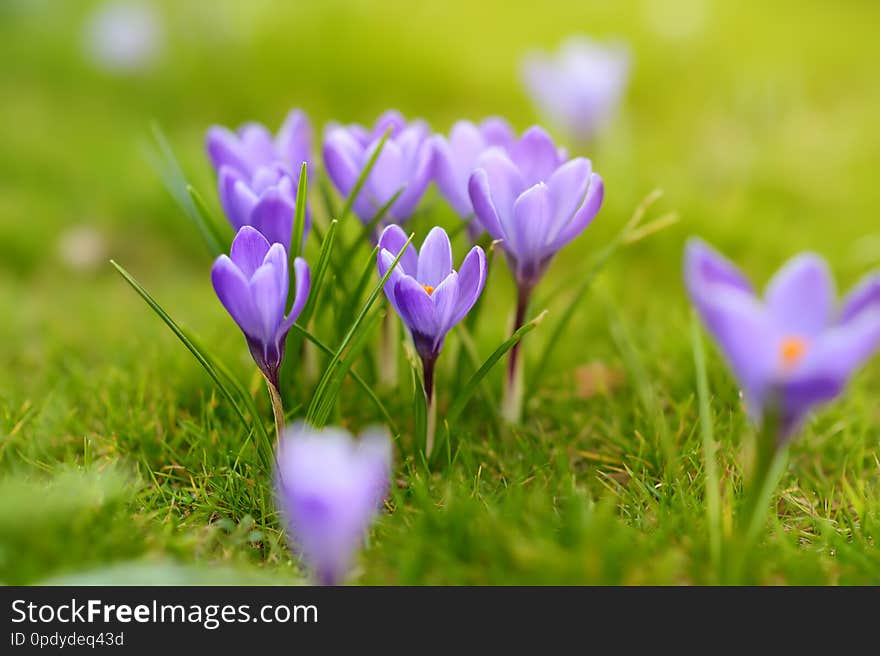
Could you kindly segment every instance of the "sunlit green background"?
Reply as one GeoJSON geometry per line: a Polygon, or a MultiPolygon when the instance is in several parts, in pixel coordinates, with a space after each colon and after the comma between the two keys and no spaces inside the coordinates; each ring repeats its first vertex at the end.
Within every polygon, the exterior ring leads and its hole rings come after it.
{"type": "MultiPolygon", "coordinates": [[[[606,182],[606,203],[596,223],[557,259],[542,289],[547,292],[582,276],[588,256],[599,250],[654,187],[665,191],[654,212],[678,211],[680,223],[617,254],[554,353],[554,372],[532,403],[526,428],[516,439],[485,436],[479,418],[463,429],[470,451],[452,471],[430,477],[407,475],[408,500],[382,522],[358,573],[365,583],[637,582],[707,582],[699,485],[685,504],[669,508],[639,490],[650,485],[651,467],[631,479],[626,474],[654,461],[630,375],[620,391],[583,399],[574,371],[587,362],[626,368],[609,331],[609,308],[624,326],[680,432],[684,468],[699,477],[688,308],[679,277],[685,237],[697,233],[733,257],[761,284],[786,257],[806,248],[824,253],[843,288],[880,263],[880,187],[876,179],[880,161],[879,4],[873,0],[536,2],[479,1],[407,2],[166,1],[153,3],[163,32],[162,48],[149,67],[128,73],[103,70],[87,55],[87,23],[100,3],[5,0],[0,5],[0,581],[31,582],[133,558],[225,563],[251,571],[276,568],[275,581],[299,576],[272,524],[261,525],[245,491],[266,483],[235,472],[216,452],[241,437],[198,366],[106,263],[111,257],[122,263],[182,322],[247,378],[251,372],[241,337],[212,294],[209,257],[191,223],[179,212],[144,156],[151,120],[162,126],[193,183],[215,204],[213,180],[202,147],[207,126],[257,120],[275,129],[292,106],[306,110],[318,132],[327,120],[369,122],[390,106],[446,132],[456,119],[503,115],[520,130],[539,120],[519,80],[520,58],[532,48],[551,49],[571,33],[625,41],[632,52],[632,80],[619,113],[594,144],[573,148],[589,157],[606,182]]],[[[788,533],[775,531],[759,582],[880,582],[876,551],[880,364],[876,360],[855,382],[849,399],[811,425],[794,452],[781,513],[788,533]]],[[[488,284],[477,339],[484,358],[502,338],[512,290],[500,259],[488,284]]],[[[735,387],[713,351],[711,381],[718,394],[719,433],[733,464],[741,429],[735,387]]],[[[353,387],[341,419],[356,428],[373,418],[353,387]]],[[[431,190],[432,220],[454,227],[456,220],[431,190]]],[[[543,343],[540,329],[529,342],[533,353],[543,343]]],[[[407,427],[409,407],[402,404],[399,423],[407,427]]]]}

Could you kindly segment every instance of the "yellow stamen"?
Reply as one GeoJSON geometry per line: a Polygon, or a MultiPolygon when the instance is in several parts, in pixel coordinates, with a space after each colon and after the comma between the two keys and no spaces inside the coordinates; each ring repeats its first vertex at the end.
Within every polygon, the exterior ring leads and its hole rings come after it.
{"type": "Polygon", "coordinates": [[[792,369],[801,361],[807,350],[808,345],[806,340],[800,337],[794,336],[790,336],[783,339],[780,348],[780,355],[784,369],[792,369]]]}
{"type": "Polygon", "coordinates": [[[429,296],[433,294],[434,290],[434,287],[429,285],[423,285],[423,288],[429,296]]]}

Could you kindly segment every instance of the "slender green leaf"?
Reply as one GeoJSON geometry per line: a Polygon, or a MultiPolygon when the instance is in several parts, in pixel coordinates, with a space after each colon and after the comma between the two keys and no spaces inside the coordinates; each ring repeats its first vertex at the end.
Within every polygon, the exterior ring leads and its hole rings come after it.
{"type": "Polygon", "coordinates": [[[366,224],[362,228],[360,235],[355,239],[342,258],[343,263],[349,262],[362,244],[370,244],[372,241],[371,236],[374,232],[389,210],[405,189],[405,185],[395,192],[389,200],[383,205],[372,219],[366,224]]]}
{"type": "Polygon", "coordinates": [[[377,258],[378,246],[376,246],[367,260],[356,285],[353,291],[349,293],[339,308],[338,321],[338,332],[341,333],[344,326],[350,325],[354,317],[354,313],[367,286],[375,274],[377,269],[377,258]]]}
{"type": "Polygon", "coordinates": [[[298,182],[293,230],[291,245],[291,259],[300,256],[302,252],[304,239],[307,198],[308,177],[307,172],[307,163],[303,161],[298,182]]]}
{"type": "Polygon", "coordinates": [[[231,231],[227,222],[219,222],[207,206],[201,194],[189,183],[187,186],[187,192],[195,208],[208,231],[212,233],[215,243],[220,245],[222,252],[228,252],[232,239],[231,231]],[[224,225],[226,229],[221,231],[220,225],[224,225]]]}
{"type": "Polygon", "coordinates": [[[480,383],[503,356],[528,333],[538,326],[544,319],[547,314],[546,309],[537,316],[523,325],[509,338],[497,348],[468,381],[461,390],[446,413],[445,420],[452,425],[464,409],[480,383]]]}
{"type": "Polygon", "coordinates": [[[223,245],[197,208],[188,190],[189,184],[185,175],[174,154],[170,144],[158,124],[153,121],[151,128],[156,150],[148,150],[148,158],[168,191],[188,218],[195,224],[212,256],[216,256],[224,252],[223,245]]]}
{"type": "Polygon", "coordinates": [[[112,265],[126,281],[142,298],[150,307],[171,330],[202,366],[230,403],[246,431],[250,433],[254,430],[245,416],[228,385],[222,380],[220,375],[207,357],[197,348],[184,332],[160,305],[124,268],[115,261],[111,260],[112,265]]]}
{"type": "Polygon", "coordinates": [[[338,224],[338,220],[333,220],[330,225],[324,238],[318,260],[313,273],[312,272],[310,295],[298,320],[307,326],[312,316],[320,297],[324,284],[329,263],[332,257],[332,252],[334,247],[338,224]]]}

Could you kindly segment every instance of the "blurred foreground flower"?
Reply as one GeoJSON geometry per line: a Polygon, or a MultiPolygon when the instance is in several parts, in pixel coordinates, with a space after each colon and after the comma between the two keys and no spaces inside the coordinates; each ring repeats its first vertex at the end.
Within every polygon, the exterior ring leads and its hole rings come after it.
{"type": "Polygon", "coordinates": [[[92,14],[87,24],[85,38],[87,51],[96,64],[106,70],[116,72],[132,72],[148,68],[161,52],[164,40],[163,26],[155,9],[148,3],[122,1],[105,3],[92,14]]]}
{"type": "Polygon", "coordinates": [[[750,284],[735,266],[700,240],[694,239],[687,244],[685,259],[685,279],[690,297],[707,329],[713,334],[740,384],[750,414],[755,421],[773,422],[777,440],[781,442],[791,438],[812,408],[833,399],[840,394],[851,376],[880,346],[880,272],[869,277],[837,305],[833,281],[824,260],[814,254],[802,254],[788,261],[770,281],[762,298],[758,297],[750,284]]]}
{"type": "Polygon", "coordinates": [[[356,442],[347,431],[335,428],[316,430],[302,424],[286,429],[278,445],[276,483],[278,501],[292,543],[313,571],[318,583],[325,585],[337,585],[343,582],[367,530],[378,513],[389,486],[392,456],[390,439],[384,431],[376,429],[368,430],[356,442]]]}
{"type": "MultiPolygon", "coordinates": [[[[565,151],[558,148],[544,130],[536,126],[527,130],[507,153],[495,148],[489,150],[479,159],[478,168],[469,179],[469,191],[477,219],[493,238],[500,241],[517,284],[518,298],[514,331],[523,325],[532,291],[545,272],[554,255],[588,226],[598,213],[605,195],[602,177],[593,172],[590,160],[583,158],[568,160],[565,151]]],[[[508,421],[518,422],[521,408],[521,375],[517,343],[511,351],[505,401],[503,412],[508,421]]]]}
{"type": "Polygon", "coordinates": [[[387,211],[388,222],[402,223],[411,216],[430,182],[432,153],[428,125],[418,119],[409,123],[397,112],[389,111],[379,117],[371,131],[357,124],[345,126],[333,125],[328,128],[323,144],[323,159],[328,176],[342,195],[347,196],[352,193],[359,178],[387,131],[389,135],[372,169],[353,203],[353,210],[364,223],[371,221],[383,207],[399,194],[387,211]]]}
{"type": "MultiPolygon", "coordinates": [[[[213,286],[221,302],[245,335],[252,357],[270,385],[270,393],[277,393],[279,369],[283,359],[285,342],[289,331],[305,305],[310,290],[310,272],[307,263],[299,257],[294,260],[295,282],[295,296],[289,315],[284,316],[289,291],[288,254],[280,243],[271,244],[254,228],[246,226],[239,230],[232,244],[230,256],[222,255],[217,258],[211,272],[213,286]]],[[[276,400],[273,395],[273,409],[276,400]]]]}
{"type": "Polygon", "coordinates": [[[528,55],[523,61],[523,79],[533,101],[550,122],[562,129],[581,144],[589,141],[614,113],[627,84],[630,64],[628,52],[621,44],[605,45],[583,37],[572,37],[563,42],[556,54],[535,53],[528,55]]]}
{"type": "MultiPolygon", "coordinates": [[[[305,114],[298,109],[289,113],[276,138],[261,124],[248,123],[233,132],[224,127],[214,126],[207,131],[206,150],[218,176],[219,197],[226,216],[236,230],[246,225],[254,226],[271,243],[279,243],[289,250],[296,203],[296,191],[302,165],[308,162],[311,144],[311,127],[305,114]]],[[[310,226],[310,214],[307,206],[304,239],[310,226]]]]}
{"type": "Polygon", "coordinates": [[[436,135],[431,139],[434,151],[433,170],[434,179],[441,193],[460,217],[469,222],[468,227],[472,237],[477,237],[474,233],[482,229],[479,223],[472,220],[474,212],[468,191],[468,183],[470,176],[477,167],[479,159],[489,148],[496,147],[508,152],[516,141],[516,136],[507,122],[503,118],[491,117],[476,125],[469,121],[459,121],[454,124],[448,138],[443,135],[436,135]]]}
{"type": "MultiPolygon", "coordinates": [[[[453,257],[449,237],[441,227],[434,227],[424,240],[420,253],[410,244],[385,283],[385,291],[390,303],[410,331],[414,345],[423,365],[424,387],[429,414],[428,439],[426,449],[429,456],[432,448],[435,410],[433,399],[433,377],[435,363],[442,349],[446,334],[471,310],[483,290],[487,273],[485,252],[478,246],[474,246],[464,259],[458,273],[453,268],[453,257]]],[[[378,269],[380,277],[384,277],[408,239],[400,226],[391,225],[384,230],[379,240],[378,269]]]]}

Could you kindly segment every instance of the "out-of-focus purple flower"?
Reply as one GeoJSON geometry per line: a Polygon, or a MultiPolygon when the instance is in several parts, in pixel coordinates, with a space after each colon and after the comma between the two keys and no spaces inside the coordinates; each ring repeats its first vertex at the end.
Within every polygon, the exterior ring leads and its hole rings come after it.
{"type": "MultiPolygon", "coordinates": [[[[246,225],[254,226],[271,243],[279,243],[289,250],[295,211],[297,187],[302,164],[309,160],[311,141],[311,127],[305,114],[299,110],[292,110],[288,115],[277,136],[273,136],[264,126],[256,123],[247,123],[234,132],[219,126],[213,126],[207,131],[206,148],[211,161],[218,174],[218,188],[221,204],[228,219],[236,230],[246,225]]],[[[304,239],[310,226],[310,213],[307,206],[304,239]]]]}
{"type": "Polygon", "coordinates": [[[534,53],[527,56],[523,64],[523,76],[526,87],[539,109],[552,123],[565,130],[574,138],[581,142],[589,140],[614,112],[625,89],[628,80],[630,64],[627,49],[619,44],[604,45],[583,37],[573,37],[563,42],[556,54],[534,53]]]}
{"type": "Polygon", "coordinates": [[[259,123],[251,122],[244,124],[235,132],[221,126],[213,126],[207,131],[206,148],[212,164],[219,174],[222,167],[228,167],[236,171],[251,184],[262,167],[279,168],[294,179],[298,180],[302,163],[310,161],[312,130],[307,116],[301,110],[295,109],[288,114],[277,135],[273,136],[267,128],[259,123]]]}
{"type": "Polygon", "coordinates": [[[278,388],[278,375],[283,356],[287,334],[306,303],[310,287],[310,273],[307,263],[299,257],[294,260],[295,283],[295,297],[289,314],[284,317],[289,288],[288,257],[285,247],[279,243],[270,244],[264,236],[253,227],[244,226],[238,232],[232,244],[230,256],[222,255],[217,258],[211,272],[213,285],[219,299],[245,335],[252,357],[269,382],[278,388]]]}
{"type": "Polygon", "coordinates": [[[431,180],[432,150],[427,123],[417,120],[408,123],[398,112],[388,111],[379,118],[371,130],[359,125],[340,126],[335,124],[327,129],[323,147],[323,160],[329,177],[341,194],[348,197],[386,131],[390,130],[390,134],[353,204],[354,211],[364,223],[369,222],[378,212],[399,190],[404,189],[388,211],[387,222],[402,223],[411,216],[431,180]]]}
{"type": "MultiPolygon", "coordinates": [[[[442,348],[446,334],[471,310],[483,290],[487,273],[485,252],[478,246],[473,247],[464,259],[458,273],[453,268],[453,259],[450,241],[445,231],[438,226],[429,232],[422,245],[420,253],[410,244],[385,283],[385,292],[391,304],[411,333],[417,352],[426,365],[432,365],[442,348]]],[[[390,225],[383,232],[379,240],[378,267],[379,275],[384,276],[407,241],[407,236],[399,226],[390,225]]],[[[426,380],[426,392],[430,398],[430,381],[426,380]]]]}
{"type": "Polygon", "coordinates": [[[533,126],[506,152],[493,147],[480,157],[476,169],[469,179],[469,194],[477,219],[494,239],[500,240],[521,292],[531,290],[543,274],[554,254],[582,232],[592,221],[601,207],[604,194],[603,180],[593,171],[590,160],[583,158],[568,159],[564,150],[557,148],[550,136],[541,127],[533,126]]]}
{"type": "Polygon", "coordinates": [[[131,73],[149,68],[161,53],[164,45],[164,29],[160,17],[154,7],[148,3],[125,0],[105,3],[95,10],[89,19],[86,29],[86,48],[96,64],[105,70],[118,73],[131,73]]]}
{"type": "Polygon", "coordinates": [[[780,440],[791,437],[811,409],[838,396],[852,375],[880,346],[880,273],[868,277],[838,305],[835,296],[834,284],[825,261],[814,254],[801,254],[788,261],[771,279],[762,298],[758,297],[750,284],[734,265],[703,242],[693,238],[686,247],[684,269],[686,286],[692,301],[708,330],[713,334],[740,384],[751,416],[756,420],[770,416],[780,422],[780,440]]]}
{"type": "Polygon", "coordinates": [[[297,425],[286,430],[278,446],[276,480],[277,495],[291,542],[313,571],[318,582],[324,585],[336,585],[343,582],[366,532],[375,517],[388,490],[391,470],[391,444],[386,432],[377,429],[367,430],[356,442],[348,432],[338,428],[312,429],[304,425],[297,425]]]}
{"type": "Polygon", "coordinates": [[[448,138],[443,135],[435,135],[432,140],[434,149],[434,179],[440,191],[461,218],[468,219],[473,215],[473,208],[468,191],[468,183],[470,176],[476,168],[480,156],[493,146],[509,153],[517,137],[507,122],[503,118],[491,117],[476,125],[469,121],[459,121],[454,124],[448,138]]]}

